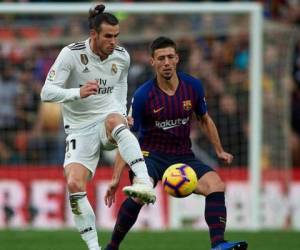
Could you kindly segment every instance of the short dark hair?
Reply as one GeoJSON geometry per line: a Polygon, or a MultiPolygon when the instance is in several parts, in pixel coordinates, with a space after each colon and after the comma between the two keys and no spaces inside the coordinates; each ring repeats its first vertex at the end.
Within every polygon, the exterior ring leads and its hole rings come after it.
{"type": "Polygon", "coordinates": [[[171,47],[175,49],[175,51],[177,51],[177,47],[175,42],[171,39],[167,37],[160,36],[153,41],[150,46],[150,50],[151,56],[153,56],[155,51],[155,50],[168,47],[171,47]]]}
{"type": "Polygon", "coordinates": [[[100,32],[100,27],[103,22],[104,24],[104,22],[114,26],[115,25],[119,24],[119,20],[112,14],[107,12],[104,12],[105,7],[103,4],[99,4],[89,10],[89,12],[88,23],[89,21],[89,28],[92,29],[97,30],[95,31],[100,32]]]}

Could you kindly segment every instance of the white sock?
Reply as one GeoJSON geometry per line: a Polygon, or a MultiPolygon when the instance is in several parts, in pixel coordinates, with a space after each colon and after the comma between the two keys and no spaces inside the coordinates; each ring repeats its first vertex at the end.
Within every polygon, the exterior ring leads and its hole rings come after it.
{"type": "Polygon", "coordinates": [[[138,140],[136,138],[129,130],[125,125],[121,124],[114,128],[111,134],[112,134],[113,139],[117,142],[119,150],[120,153],[122,157],[130,167],[134,173],[137,178],[147,183],[152,186],[152,183],[148,174],[147,168],[145,163],[138,140]]]}
{"type": "Polygon", "coordinates": [[[86,193],[87,192],[76,192],[78,193],[74,193],[70,194],[70,202],[75,223],[76,226],[81,235],[82,239],[86,242],[87,245],[90,250],[100,250],[97,234],[95,222],[95,215],[93,210],[87,198],[86,193]]]}

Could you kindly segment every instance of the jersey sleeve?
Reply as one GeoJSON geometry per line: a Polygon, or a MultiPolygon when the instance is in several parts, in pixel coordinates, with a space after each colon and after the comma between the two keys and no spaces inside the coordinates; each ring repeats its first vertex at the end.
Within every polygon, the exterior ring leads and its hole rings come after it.
{"type": "Polygon", "coordinates": [[[197,97],[196,99],[197,101],[196,105],[195,112],[197,116],[203,116],[207,111],[207,104],[205,98],[205,92],[202,84],[201,81],[197,80],[194,84],[194,89],[196,93],[197,97]]]}
{"type": "Polygon", "coordinates": [[[131,115],[134,121],[133,125],[131,129],[134,132],[136,132],[140,130],[143,112],[143,108],[145,107],[145,98],[137,93],[136,93],[132,99],[132,101],[129,114],[131,115]]]}
{"type": "Polygon", "coordinates": [[[127,80],[128,76],[128,72],[130,64],[130,57],[127,51],[125,51],[125,54],[124,67],[122,70],[120,77],[119,82],[116,83],[113,94],[114,94],[116,100],[118,100],[121,105],[122,111],[123,114],[127,114],[127,100],[128,82],[127,80]]]}
{"type": "Polygon", "coordinates": [[[41,97],[42,101],[49,102],[54,102],[59,103],[71,101],[75,100],[80,98],[80,88],[74,88],[66,89],[65,84],[70,75],[70,74],[74,67],[74,63],[70,49],[66,47],[62,49],[55,62],[52,66],[48,73],[46,80],[41,92],[41,97]]]}

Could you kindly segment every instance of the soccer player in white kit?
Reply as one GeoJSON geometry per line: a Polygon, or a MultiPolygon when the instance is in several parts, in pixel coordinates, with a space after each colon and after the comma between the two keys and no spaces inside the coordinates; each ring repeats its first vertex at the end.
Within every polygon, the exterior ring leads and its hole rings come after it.
{"type": "Polygon", "coordinates": [[[126,187],[122,190],[129,196],[138,197],[148,203],[153,203],[156,198],[138,141],[128,128],[126,119],[127,79],[130,58],[128,53],[124,48],[117,46],[117,38],[119,34],[119,23],[117,18],[113,15],[104,11],[105,5],[99,4],[89,11],[89,19],[90,37],[85,41],[72,44],[63,48],[49,72],[41,93],[41,101],[61,103],[65,130],[67,135],[66,142],[66,151],[64,165],[65,173],[72,211],[76,227],[90,250],[101,250],[98,241],[95,223],[95,215],[86,195],[86,186],[89,179],[95,172],[99,158],[100,149],[112,149],[118,146],[118,153],[128,164],[135,174],[138,181],[131,186],[126,187]]]}

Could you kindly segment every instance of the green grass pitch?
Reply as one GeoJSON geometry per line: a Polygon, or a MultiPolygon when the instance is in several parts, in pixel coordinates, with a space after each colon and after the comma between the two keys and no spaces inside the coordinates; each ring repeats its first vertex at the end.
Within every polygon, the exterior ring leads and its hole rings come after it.
{"type": "MultiPolygon", "coordinates": [[[[88,250],[76,231],[68,230],[47,231],[23,230],[0,230],[0,249],[3,250],[88,250]]],[[[120,250],[210,250],[208,238],[208,233],[204,231],[140,231],[138,232],[131,232],[124,241],[120,250]]],[[[249,244],[249,250],[300,250],[300,232],[288,231],[262,231],[258,233],[250,232],[230,232],[225,233],[228,240],[247,240],[249,244]]],[[[103,248],[107,242],[110,236],[110,232],[105,232],[99,231],[98,235],[103,248]]]]}

